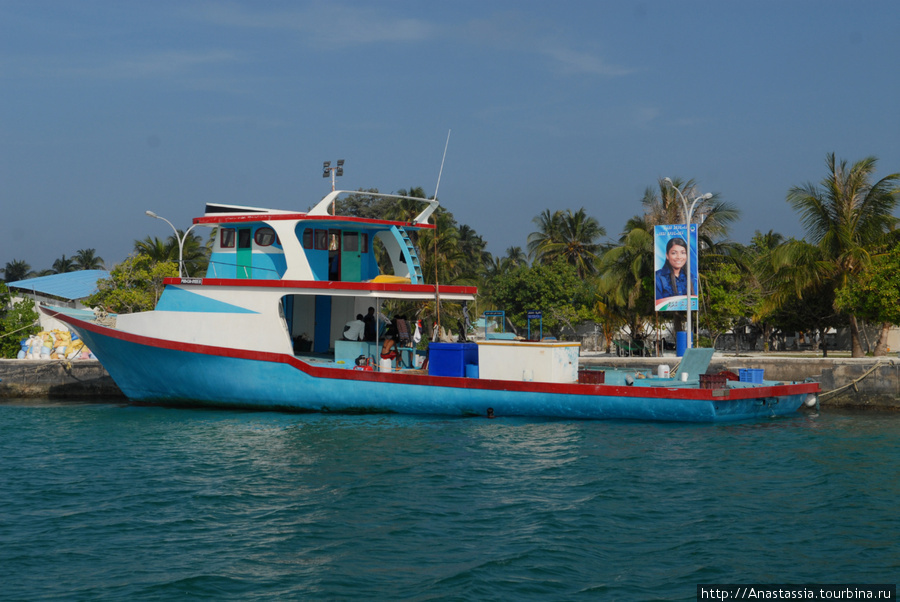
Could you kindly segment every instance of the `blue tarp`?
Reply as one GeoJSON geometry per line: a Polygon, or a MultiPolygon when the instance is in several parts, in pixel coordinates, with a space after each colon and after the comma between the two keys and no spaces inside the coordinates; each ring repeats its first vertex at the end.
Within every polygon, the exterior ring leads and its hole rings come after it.
{"type": "Polygon", "coordinates": [[[97,291],[97,280],[109,277],[109,272],[105,270],[81,270],[65,273],[55,274],[7,283],[10,289],[16,289],[23,293],[36,292],[68,300],[76,300],[84,298],[97,291]]]}

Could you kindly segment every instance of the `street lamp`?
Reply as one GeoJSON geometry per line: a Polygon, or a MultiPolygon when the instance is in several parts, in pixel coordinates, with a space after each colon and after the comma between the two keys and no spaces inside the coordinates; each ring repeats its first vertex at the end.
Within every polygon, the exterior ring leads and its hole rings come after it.
{"type": "Polygon", "coordinates": [[[179,259],[178,263],[179,273],[179,278],[182,277],[183,255],[183,245],[190,231],[199,224],[194,224],[188,228],[188,230],[184,232],[183,236],[179,236],[178,229],[167,219],[158,215],[152,211],[148,210],[144,213],[150,217],[164,221],[172,227],[179,245],[179,259]]]}
{"type": "Polygon", "coordinates": [[[670,178],[667,177],[663,180],[676,191],[682,202],[684,209],[685,215],[687,254],[686,272],[687,282],[686,290],[687,294],[687,348],[692,348],[692,318],[691,295],[692,291],[691,268],[691,243],[690,228],[693,212],[698,202],[711,199],[713,195],[711,193],[707,193],[694,199],[690,206],[680,189],[676,186],[670,178]]]}
{"type": "MultiPolygon", "coordinates": [[[[323,161],[323,177],[326,178],[330,175],[332,180],[332,192],[335,192],[335,178],[343,175],[344,159],[338,159],[335,167],[331,167],[331,161],[323,161]]],[[[333,216],[335,213],[335,204],[333,200],[332,206],[333,216]]]]}

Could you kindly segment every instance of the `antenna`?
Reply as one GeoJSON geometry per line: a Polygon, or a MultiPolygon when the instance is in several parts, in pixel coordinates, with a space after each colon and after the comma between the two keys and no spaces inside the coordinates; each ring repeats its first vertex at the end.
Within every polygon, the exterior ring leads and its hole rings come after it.
{"type": "MultiPolygon", "coordinates": [[[[435,229],[433,238],[434,244],[435,285],[435,303],[437,328],[439,334],[441,326],[440,303],[439,283],[438,274],[437,249],[437,220],[435,217],[435,229]]],[[[443,155],[435,190],[434,200],[437,202],[437,195],[447,151],[451,130],[448,129],[448,134],[443,155]]]]}
{"type": "Polygon", "coordinates": [[[443,168],[449,142],[451,130],[448,129],[448,134],[443,155],[436,186],[435,191],[434,199],[437,200],[437,195],[440,183],[443,168]]]}

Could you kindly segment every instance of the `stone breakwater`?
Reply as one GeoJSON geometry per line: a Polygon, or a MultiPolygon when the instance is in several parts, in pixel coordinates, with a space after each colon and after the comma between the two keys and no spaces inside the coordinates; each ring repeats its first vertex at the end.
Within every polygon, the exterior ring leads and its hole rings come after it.
{"type": "Polygon", "coordinates": [[[98,398],[124,398],[124,396],[98,360],[19,360],[0,360],[0,398],[15,398],[19,397],[89,399],[98,398]]]}
{"type": "MultiPolygon", "coordinates": [[[[766,380],[799,381],[811,379],[819,382],[822,390],[820,401],[822,407],[849,407],[900,410],[900,358],[799,358],[764,356],[714,356],[707,372],[714,373],[726,370],[738,373],[741,368],[762,369],[766,380]]],[[[98,360],[0,360],[0,398],[34,397],[43,398],[100,399],[125,398],[98,360]]],[[[636,370],[656,375],[658,365],[668,364],[673,370],[678,362],[678,357],[628,358],[603,356],[581,358],[582,365],[636,370]]]]}

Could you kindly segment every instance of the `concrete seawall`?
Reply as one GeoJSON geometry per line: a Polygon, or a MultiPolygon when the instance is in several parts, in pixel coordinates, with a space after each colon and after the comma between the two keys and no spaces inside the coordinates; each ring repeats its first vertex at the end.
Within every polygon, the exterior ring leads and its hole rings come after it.
{"type": "Polygon", "coordinates": [[[98,360],[0,360],[0,398],[31,397],[48,398],[95,399],[126,399],[98,360]]]}
{"type": "MultiPolygon", "coordinates": [[[[900,410],[900,361],[896,358],[800,358],[765,356],[714,356],[707,372],[713,373],[726,370],[738,373],[740,368],[763,369],[766,380],[800,381],[811,379],[819,382],[823,392],[820,397],[822,407],[848,407],[900,410]]],[[[97,360],[0,360],[0,398],[31,397],[86,399],[124,399],[124,396],[97,360]]],[[[678,361],[677,357],[650,358],[588,357],[580,358],[583,365],[644,371],[655,375],[659,365],[668,364],[673,370],[678,361]]]]}

